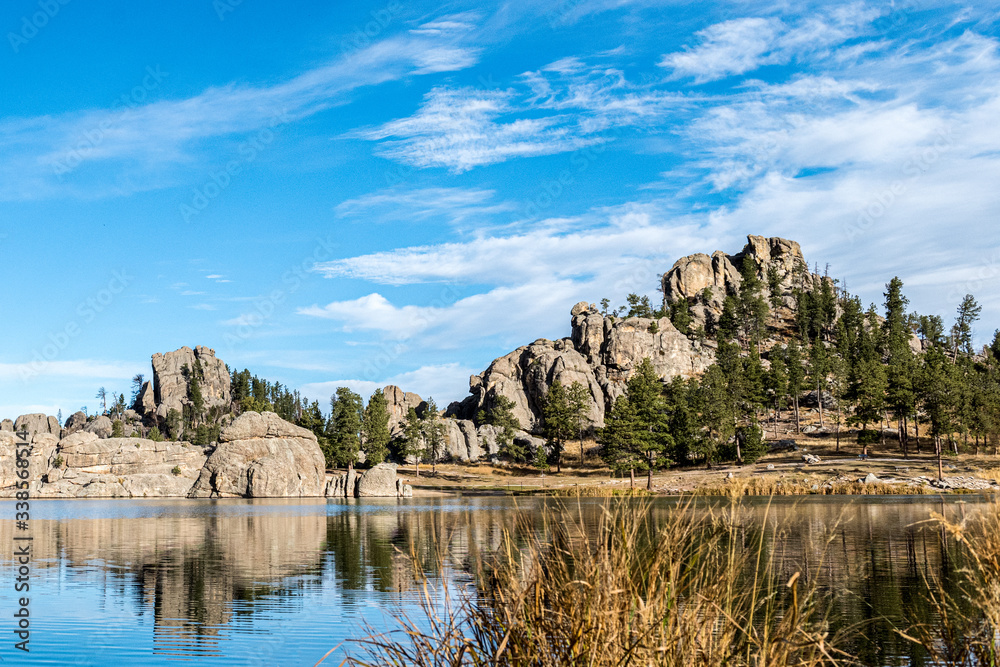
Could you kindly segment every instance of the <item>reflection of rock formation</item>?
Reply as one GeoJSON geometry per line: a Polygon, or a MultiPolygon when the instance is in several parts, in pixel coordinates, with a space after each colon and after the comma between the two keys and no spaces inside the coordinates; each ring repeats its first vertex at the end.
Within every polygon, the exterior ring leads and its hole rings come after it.
{"type": "MultiPolygon", "coordinates": [[[[257,513],[246,501],[214,505],[216,512],[191,515],[189,502],[158,502],[150,507],[155,511],[132,518],[41,520],[33,521],[34,568],[65,567],[70,578],[101,585],[139,600],[144,611],[155,614],[154,648],[165,653],[201,652],[222,627],[238,622],[236,613],[251,613],[259,606],[286,605],[300,595],[306,576],[322,573],[323,542],[327,534],[325,504],[321,499],[314,514],[280,512],[280,501],[272,502],[265,512],[257,513]],[[275,600],[258,606],[252,603],[267,595],[275,600]]],[[[1,522],[0,540],[12,544],[13,522],[1,522]]]]}

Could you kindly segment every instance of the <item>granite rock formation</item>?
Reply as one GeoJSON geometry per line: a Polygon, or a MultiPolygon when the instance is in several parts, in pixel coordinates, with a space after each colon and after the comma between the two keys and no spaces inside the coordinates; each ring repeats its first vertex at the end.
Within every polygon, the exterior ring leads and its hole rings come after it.
{"type": "Polygon", "coordinates": [[[381,463],[362,473],[358,473],[352,469],[346,473],[332,477],[327,481],[325,495],[329,497],[347,498],[386,497],[412,497],[412,488],[404,480],[398,477],[396,465],[391,463],[381,463]]]}
{"type": "Polygon", "coordinates": [[[250,411],[242,414],[221,432],[219,445],[209,457],[189,494],[190,497],[303,497],[324,495],[326,481],[324,456],[313,433],[306,429],[290,424],[271,412],[258,413],[250,411]]]}
{"type": "Polygon", "coordinates": [[[197,345],[193,350],[187,346],[165,354],[155,353],[151,360],[153,372],[152,389],[148,382],[142,386],[133,407],[136,412],[151,420],[155,417],[160,424],[164,423],[171,408],[182,414],[184,406],[190,404],[188,397],[188,378],[186,374],[194,373],[200,368],[199,384],[206,409],[217,408],[228,410],[231,403],[231,378],[225,363],[215,356],[215,350],[197,345]]]}

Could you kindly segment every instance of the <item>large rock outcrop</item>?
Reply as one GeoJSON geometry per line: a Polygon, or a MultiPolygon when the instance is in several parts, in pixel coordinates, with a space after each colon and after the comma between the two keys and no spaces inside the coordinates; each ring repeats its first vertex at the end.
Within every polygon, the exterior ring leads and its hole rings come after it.
{"type": "Polygon", "coordinates": [[[77,411],[71,415],[66,419],[61,433],[61,437],[65,438],[65,437],[81,430],[87,425],[87,415],[81,411],[77,411]]]}
{"type": "Polygon", "coordinates": [[[582,302],[572,308],[572,334],[570,338],[553,341],[542,339],[514,351],[494,361],[485,372],[470,378],[470,397],[449,407],[448,415],[469,420],[481,410],[489,411],[501,395],[514,403],[513,413],[525,430],[538,433],[542,425],[543,398],[556,380],[567,388],[577,381],[586,389],[590,399],[589,420],[595,426],[603,425],[605,410],[624,391],[627,381],[644,357],[650,357],[659,376],[666,381],[675,376],[689,377],[702,373],[714,360],[714,346],[691,340],[676,330],[668,318],[657,319],[635,318],[618,319],[602,315],[595,305],[582,302]]]}
{"type": "Polygon", "coordinates": [[[46,415],[42,413],[32,413],[19,416],[14,423],[14,430],[17,432],[27,431],[29,438],[38,433],[47,433],[59,437],[61,430],[57,417],[46,415]]]}
{"type": "MultiPolygon", "coordinates": [[[[206,449],[181,442],[156,442],[135,438],[100,438],[94,433],[79,431],[59,440],[49,433],[38,433],[31,437],[28,474],[29,489],[34,497],[185,497],[192,486],[207,458],[206,449]]],[[[11,497],[15,492],[15,483],[19,481],[15,474],[14,455],[15,440],[13,434],[4,431],[0,436],[0,496],[11,497]]]]}
{"type": "Polygon", "coordinates": [[[692,314],[692,328],[703,327],[710,329],[721,313],[726,295],[735,294],[742,283],[741,268],[747,258],[753,263],[757,277],[767,285],[771,275],[776,276],[782,300],[787,307],[794,306],[793,289],[798,288],[809,291],[818,287],[821,276],[811,274],[797,242],[777,237],[768,238],[750,235],[744,249],[733,256],[717,250],[710,256],[700,252],[677,260],[669,271],[662,276],[661,283],[665,308],[686,299],[692,314]]]}
{"type": "Polygon", "coordinates": [[[428,404],[418,395],[411,392],[405,392],[396,385],[387,385],[383,390],[389,413],[389,425],[390,431],[394,436],[401,432],[403,424],[410,408],[416,410],[421,417],[428,404]]]}
{"type": "Polygon", "coordinates": [[[199,372],[199,385],[206,409],[218,407],[228,410],[231,403],[231,378],[224,362],[215,357],[215,350],[197,345],[193,350],[187,346],[165,354],[156,353],[152,357],[153,380],[151,394],[148,383],[141,388],[133,409],[149,418],[154,415],[163,424],[171,408],[182,414],[184,406],[190,404],[188,397],[189,376],[199,372]]]}
{"type": "Polygon", "coordinates": [[[290,424],[271,412],[246,412],[221,431],[219,445],[206,462],[189,494],[190,497],[300,497],[323,496],[326,484],[325,461],[314,434],[309,430],[290,424]]]}

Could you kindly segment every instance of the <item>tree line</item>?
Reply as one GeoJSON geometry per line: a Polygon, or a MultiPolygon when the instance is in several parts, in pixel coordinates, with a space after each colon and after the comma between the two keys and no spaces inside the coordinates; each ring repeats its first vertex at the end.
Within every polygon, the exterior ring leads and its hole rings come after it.
{"type": "MultiPolygon", "coordinates": [[[[892,437],[904,457],[920,450],[922,434],[930,442],[942,473],[942,456],[992,446],[995,454],[1000,443],[1000,330],[979,353],[973,347],[973,327],[982,309],[971,294],[962,299],[948,333],[941,316],[906,313],[909,304],[898,276],[886,284],[882,312],[873,304],[864,309],[859,298],[837,288],[837,281],[800,271],[792,280],[791,319],[778,317],[785,300],[781,279],[771,272],[762,280],[749,257],[741,266],[741,285],[725,297],[720,315],[708,323],[717,345],[716,361],[701,377],[661,382],[648,358],[634,372],[623,393],[607,410],[604,428],[597,433],[603,459],[615,471],[647,472],[650,488],[654,471],[673,465],[729,461],[752,463],[766,451],[765,430],[771,427],[775,438],[783,409],[789,411],[800,432],[800,400],[808,391],[818,408],[820,427],[834,428],[840,451],[842,423],[857,428],[856,440],[863,453],[892,437]]],[[[672,304],[667,312],[678,328],[690,326],[690,303],[672,304]]]]}

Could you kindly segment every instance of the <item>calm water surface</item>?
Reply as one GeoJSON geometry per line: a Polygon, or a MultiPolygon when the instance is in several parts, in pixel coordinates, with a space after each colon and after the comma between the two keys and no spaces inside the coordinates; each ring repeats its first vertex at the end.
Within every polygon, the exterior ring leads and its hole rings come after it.
{"type": "MultiPolygon", "coordinates": [[[[4,664],[59,665],[311,665],[338,642],[365,634],[364,627],[387,628],[389,614],[415,608],[416,591],[409,554],[411,543],[428,566],[442,555],[462,580],[461,567],[480,550],[495,547],[518,508],[535,517],[551,499],[465,498],[345,501],[307,500],[53,500],[32,502],[31,654],[14,651],[15,569],[12,558],[15,531],[13,502],[0,501],[0,539],[6,547],[0,563],[0,656],[4,664]]],[[[922,664],[922,655],[892,632],[893,625],[905,628],[906,617],[927,614],[921,591],[925,575],[950,581],[960,563],[955,544],[925,521],[935,512],[958,516],[977,511],[984,501],[977,497],[929,500],[925,497],[816,497],[802,499],[750,500],[744,504],[748,513],[778,530],[770,545],[785,575],[801,570],[831,592],[831,611],[837,625],[885,618],[852,635],[850,649],[867,665],[922,664]]],[[[600,500],[570,501],[589,522],[596,521],[600,500]]],[[[677,503],[667,498],[656,502],[657,513],[671,512],[677,503]]],[[[323,664],[337,665],[344,655],[338,651],[323,664]]]]}

